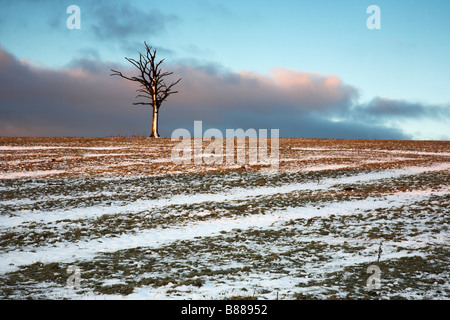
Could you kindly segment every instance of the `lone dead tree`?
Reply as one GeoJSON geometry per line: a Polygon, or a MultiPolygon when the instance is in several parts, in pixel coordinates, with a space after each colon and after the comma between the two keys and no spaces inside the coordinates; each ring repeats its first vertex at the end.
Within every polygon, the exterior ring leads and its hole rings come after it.
{"type": "Polygon", "coordinates": [[[178,91],[172,91],[173,87],[180,82],[181,78],[169,85],[165,83],[164,78],[173,74],[173,72],[162,72],[161,65],[165,59],[156,62],[156,49],[153,49],[144,42],[146,49],[146,54],[139,53],[139,61],[125,57],[125,59],[135,66],[140,71],[140,75],[136,77],[130,77],[124,76],[120,71],[112,70],[111,76],[115,76],[117,75],[128,80],[138,82],[140,83],[140,88],[136,90],[139,94],[135,98],[145,98],[150,99],[150,102],[138,102],[132,104],[134,105],[150,105],[153,109],[152,130],[150,136],[155,138],[159,137],[158,128],[158,121],[159,109],[163,101],[165,101],[171,94],[178,93],[178,91]]]}

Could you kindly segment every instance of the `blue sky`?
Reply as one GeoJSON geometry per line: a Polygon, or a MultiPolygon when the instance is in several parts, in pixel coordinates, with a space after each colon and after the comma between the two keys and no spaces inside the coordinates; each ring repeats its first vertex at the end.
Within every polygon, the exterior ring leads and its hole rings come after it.
{"type": "MultiPolygon", "coordinates": [[[[241,1],[170,1],[64,1],[16,1],[0,0],[0,46],[18,60],[40,68],[57,70],[72,67],[82,59],[125,65],[124,56],[133,57],[143,49],[143,40],[156,46],[169,65],[207,66],[223,73],[239,73],[244,70],[265,77],[270,77],[272,70],[279,68],[326,75],[334,75],[358,91],[355,104],[370,104],[377,98],[404,102],[405,106],[419,105],[430,109],[448,110],[450,103],[450,18],[450,1],[440,0],[423,1],[377,0],[260,1],[253,0],[241,1]],[[67,8],[72,3],[81,8],[81,30],[70,30],[66,28],[67,8]],[[381,8],[381,30],[370,30],[366,27],[367,7],[374,4],[381,8]]],[[[384,124],[389,127],[401,127],[404,133],[416,139],[440,139],[449,137],[448,122],[440,119],[407,116],[397,121],[385,120],[384,124]]],[[[342,115],[333,117],[338,122],[342,115]]]]}

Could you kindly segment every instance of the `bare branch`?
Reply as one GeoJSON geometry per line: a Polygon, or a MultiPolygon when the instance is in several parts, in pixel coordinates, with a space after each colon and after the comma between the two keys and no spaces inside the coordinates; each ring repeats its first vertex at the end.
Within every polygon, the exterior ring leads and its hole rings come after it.
{"type": "Polygon", "coordinates": [[[133,105],[152,105],[152,103],[136,102],[138,103],[133,103],[133,105]]]}
{"type": "Polygon", "coordinates": [[[138,94],[135,98],[141,97],[151,99],[153,98],[151,96],[139,94],[139,96],[138,94]]]}
{"type": "Polygon", "coordinates": [[[111,69],[112,72],[114,72],[109,75],[114,76],[119,76],[128,80],[133,81],[139,82],[143,84],[145,84],[145,81],[142,81],[144,80],[136,77],[128,77],[122,74],[121,72],[111,69]]]}

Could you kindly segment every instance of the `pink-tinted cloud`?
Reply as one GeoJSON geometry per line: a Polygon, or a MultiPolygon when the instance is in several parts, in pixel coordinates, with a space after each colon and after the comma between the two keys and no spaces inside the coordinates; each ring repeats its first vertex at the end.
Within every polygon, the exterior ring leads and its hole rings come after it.
{"type": "Polygon", "coordinates": [[[180,85],[183,95],[179,99],[193,107],[210,104],[227,109],[236,109],[249,108],[255,111],[263,111],[279,108],[291,108],[301,112],[325,111],[341,111],[349,107],[359,94],[356,89],[343,83],[336,75],[324,75],[284,69],[273,69],[269,75],[264,75],[243,71],[236,73],[220,73],[213,70],[206,70],[184,66],[176,67],[177,73],[182,75],[184,80],[180,85]]]}

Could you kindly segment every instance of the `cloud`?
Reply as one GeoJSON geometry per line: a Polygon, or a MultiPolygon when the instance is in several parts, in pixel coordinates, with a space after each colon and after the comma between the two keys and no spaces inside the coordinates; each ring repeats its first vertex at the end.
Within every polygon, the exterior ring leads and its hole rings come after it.
{"type": "Polygon", "coordinates": [[[98,63],[97,70],[88,70],[86,61],[81,61],[78,65],[86,68],[56,70],[34,67],[18,60],[7,52],[0,50],[0,111],[0,135],[13,136],[21,135],[52,136],[100,136],[118,134],[126,128],[131,133],[138,133],[135,126],[142,127],[146,124],[144,120],[152,113],[139,110],[130,114],[129,109],[130,101],[135,97],[134,88],[127,83],[118,83],[109,76],[108,65],[98,63]]]}
{"type": "Polygon", "coordinates": [[[131,37],[144,37],[165,31],[168,23],[172,23],[178,20],[177,16],[170,14],[165,14],[156,9],[152,9],[148,11],[143,11],[128,3],[115,3],[113,6],[109,1],[98,6],[95,10],[94,16],[98,18],[92,26],[92,30],[97,39],[102,40],[120,40],[131,37]]]}
{"type": "Polygon", "coordinates": [[[281,136],[298,137],[385,139],[407,139],[411,137],[397,129],[350,120],[334,121],[334,117],[344,117],[350,114],[353,106],[359,95],[357,89],[344,83],[337,76],[282,69],[274,69],[267,75],[244,72],[239,73],[227,72],[213,65],[201,67],[183,66],[172,66],[174,73],[184,77],[179,86],[180,95],[174,95],[161,112],[161,121],[168,124],[164,133],[169,136],[171,131],[179,127],[191,129],[194,120],[202,120],[205,129],[213,127],[224,131],[228,128],[280,129],[281,136]]]}
{"type": "MultiPolygon", "coordinates": [[[[172,96],[162,105],[160,115],[160,134],[170,137],[173,130],[181,127],[192,131],[194,120],[202,120],[204,129],[213,127],[224,131],[228,129],[280,129],[280,136],[292,137],[383,139],[408,139],[413,138],[397,127],[388,125],[383,121],[387,116],[402,120],[402,116],[416,118],[433,116],[429,106],[379,98],[365,105],[358,104],[359,93],[356,88],[346,83],[336,75],[321,74],[277,68],[264,75],[250,72],[232,72],[213,64],[181,64],[163,66],[169,71],[174,71],[173,80],[181,76],[183,80],[177,86],[178,94],[172,96]]],[[[134,106],[137,85],[122,78],[110,76],[110,69],[120,70],[131,76],[137,73],[130,67],[88,58],[74,60],[63,69],[50,69],[34,66],[20,60],[0,48],[0,136],[99,136],[149,134],[152,114],[150,108],[134,106]]]]}
{"type": "Polygon", "coordinates": [[[322,111],[327,111],[331,113],[344,111],[358,95],[357,90],[349,86],[344,85],[336,76],[315,74],[283,69],[273,69],[271,74],[266,76],[243,71],[239,73],[225,72],[212,65],[204,67],[193,67],[185,66],[174,66],[174,74],[180,74],[185,80],[180,85],[183,91],[183,103],[190,103],[194,107],[199,104],[198,97],[205,103],[213,104],[227,110],[244,108],[256,111],[268,111],[277,108],[295,109],[307,112],[322,111]]]}
{"type": "Polygon", "coordinates": [[[414,103],[402,100],[398,100],[376,97],[369,102],[362,110],[367,116],[386,119],[387,118],[393,119],[396,118],[450,118],[450,105],[445,106],[424,104],[422,103],[414,103]]]}

